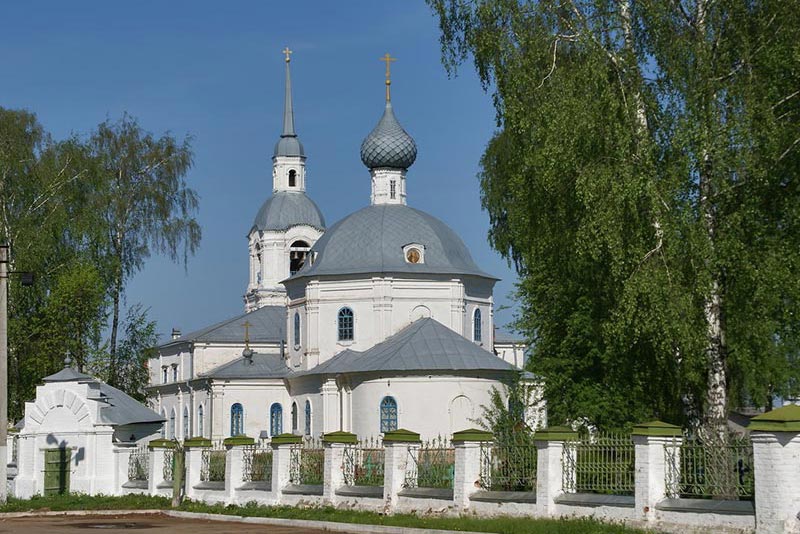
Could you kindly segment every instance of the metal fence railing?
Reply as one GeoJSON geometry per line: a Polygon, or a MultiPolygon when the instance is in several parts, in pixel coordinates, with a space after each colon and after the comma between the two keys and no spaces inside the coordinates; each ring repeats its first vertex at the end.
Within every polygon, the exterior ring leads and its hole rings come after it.
{"type": "Polygon", "coordinates": [[[739,500],[751,500],[754,494],[754,469],[752,444],[747,436],[729,436],[689,440],[665,444],[666,488],[668,496],[674,498],[709,498],[739,500]]]}
{"type": "Polygon", "coordinates": [[[480,486],[484,489],[495,491],[536,491],[537,456],[536,447],[531,437],[526,439],[512,439],[481,443],[480,456],[480,486]]]}
{"type": "Polygon", "coordinates": [[[380,438],[368,438],[345,448],[342,468],[345,485],[356,486],[384,486],[384,469],[385,451],[380,438]]]}
{"type": "Polygon", "coordinates": [[[562,454],[562,490],[567,493],[594,493],[624,495],[633,495],[635,486],[635,460],[634,447],[631,437],[626,434],[599,434],[565,442],[562,454]]]}
{"type": "Polygon", "coordinates": [[[166,449],[164,452],[162,470],[163,477],[164,481],[173,481],[174,477],[175,457],[175,449],[166,449]]]}
{"type": "Polygon", "coordinates": [[[416,487],[425,488],[452,489],[455,469],[455,450],[446,438],[439,438],[423,443],[419,446],[408,448],[408,458],[404,486],[411,488],[416,487]]]}
{"type": "Polygon", "coordinates": [[[324,450],[320,441],[313,439],[304,439],[302,443],[292,446],[290,450],[290,483],[301,485],[322,485],[324,476],[324,450]]]}
{"type": "Polygon", "coordinates": [[[147,446],[139,446],[129,455],[128,468],[128,479],[132,481],[148,481],[149,463],[149,451],[147,446]]]}
{"type": "Polygon", "coordinates": [[[201,481],[206,482],[219,482],[225,480],[226,456],[226,450],[218,444],[205,449],[201,452],[201,481]]]}
{"type": "Polygon", "coordinates": [[[254,445],[249,447],[245,447],[243,451],[243,482],[270,482],[272,475],[272,452],[271,448],[254,445]]]}

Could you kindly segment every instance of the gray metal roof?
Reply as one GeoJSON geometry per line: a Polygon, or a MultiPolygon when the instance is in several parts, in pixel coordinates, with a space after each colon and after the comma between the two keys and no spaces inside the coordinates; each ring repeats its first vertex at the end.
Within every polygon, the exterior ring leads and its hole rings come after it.
{"type": "Polygon", "coordinates": [[[76,369],[70,366],[66,366],[58,372],[43,378],[43,382],[59,382],[82,381],[91,381],[95,379],[89,375],[80,372],[76,369]]]}
{"type": "Polygon", "coordinates": [[[305,157],[303,146],[296,134],[294,126],[294,122],[289,62],[287,59],[286,66],[285,103],[284,107],[283,128],[281,137],[275,146],[273,157],[284,156],[294,156],[305,157]]]}
{"type": "Polygon", "coordinates": [[[377,125],[362,142],[360,153],[362,161],[368,168],[391,168],[408,169],[414,162],[417,155],[417,148],[413,139],[401,126],[394,115],[391,102],[387,101],[383,115],[377,125]]]}
{"type": "Polygon", "coordinates": [[[162,416],[120,390],[78,371],[72,367],[66,367],[59,372],[44,378],[43,382],[77,382],[88,383],[90,390],[88,399],[101,403],[100,417],[98,422],[115,426],[142,423],[157,423],[165,420],[162,416]]]}
{"type": "Polygon", "coordinates": [[[248,313],[245,313],[190,333],[173,340],[168,340],[161,345],[162,347],[177,343],[196,342],[244,343],[244,321],[250,322],[249,335],[251,343],[278,342],[285,339],[286,321],[286,308],[281,306],[266,306],[248,313]]]}
{"type": "Polygon", "coordinates": [[[525,344],[526,342],[525,338],[521,335],[513,333],[500,329],[496,329],[494,335],[494,342],[504,344],[525,344]]]}
{"type": "Polygon", "coordinates": [[[458,235],[443,222],[424,212],[402,205],[373,205],[362,209],[348,216],[329,229],[313,246],[314,262],[308,262],[293,278],[297,279],[322,275],[385,273],[469,275],[497,279],[483,271],[475,264],[468,250],[458,235]],[[414,264],[406,262],[402,247],[412,243],[424,245],[424,262],[414,264]]]}
{"type": "Polygon", "coordinates": [[[200,376],[217,379],[236,379],[259,378],[285,378],[291,371],[287,367],[285,361],[279,355],[254,353],[249,360],[243,357],[237,359],[217,367],[200,376]]]}
{"type": "Polygon", "coordinates": [[[305,225],[321,230],[325,230],[325,223],[324,218],[319,208],[304,192],[294,191],[283,191],[275,193],[263,203],[257,214],[252,227],[262,231],[282,231],[294,226],[305,225]]]}
{"type": "Polygon", "coordinates": [[[468,371],[514,371],[515,368],[501,359],[431,318],[421,318],[388,339],[363,352],[347,350],[319,365],[298,375],[312,375],[369,372],[468,371]]]}

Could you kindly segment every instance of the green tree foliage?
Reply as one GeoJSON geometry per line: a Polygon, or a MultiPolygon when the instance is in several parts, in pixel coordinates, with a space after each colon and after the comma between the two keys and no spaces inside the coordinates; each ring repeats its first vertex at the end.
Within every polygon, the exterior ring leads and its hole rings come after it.
{"type": "Polygon", "coordinates": [[[611,427],[652,418],[719,425],[730,407],[747,402],[769,407],[774,396],[797,392],[797,353],[798,259],[798,144],[800,10],[797,2],[614,0],[428,0],[440,22],[444,64],[451,72],[470,56],[486,89],[491,89],[500,127],[481,159],[482,200],[491,220],[490,239],[494,247],[514,263],[520,275],[518,288],[521,310],[517,326],[533,340],[532,370],[544,378],[552,423],[586,417],[597,426],[611,427]]]}
{"type": "Polygon", "coordinates": [[[140,399],[147,380],[144,362],[151,347],[156,343],[155,327],[141,306],[132,306],[123,326],[124,334],[118,348],[116,339],[120,318],[119,307],[129,275],[140,269],[151,252],[165,253],[174,259],[194,251],[201,234],[192,216],[197,204],[196,194],[185,185],[183,178],[191,163],[189,141],[178,142],[168,134],[157,139],[144,131],[127,115],[119,123],[105,122],[87,139],[75,136],[63,141],[53,141],[31,112],[0,108],[0,241],[11,245],[11,271],[34,271],[36,278],[34,287],[22,287],[14,275],[9,282],[9,417],[18,418],[43,377],[60,369],[67,354],[76,363],[140,399]],[[112,316],[111,342],[101,338],[112,316]]]}
{"type": "MultiPolygon", "coordinates": [[[[116,382],[117,387],[136,399],[142,401],[146,400],[146,394],[144,388],[149,382],[148,369],[148,359],[155,355],[158,338],[155,322],[147,319],[147,310],[140,304],[135,304],[126,310],[122,329],[124,333],[117,350],[115,372],[117,373],[116,382]]],[[[111,368],[108,364],[109,355],[105,352],[104,357],[95,359],[93,363],[93,374],[108,383],[112,380],[109,374],[111,368]]]]}
{"type": "Polygon", "coordinates": [[[107,121],[99,125],[89,142],[99,186],[91,201],[92,208],[101,214],[101,227],[105,235],[101,254],[105,261],[111,300],[111,319],[109,347],[108,376],[110,385],[118,385],[118,333],[120,318],[120,308],[125,285],[132,275],[141,269],[152,252],[162,253],[174,260],[182,259],[185,265],[189,254],[193,254],[200,242],[201,230],[194,216],[198,204],[197,193],[186,185],[185,176],[192,164],[192,154],[189,137],[180,142],[168,134],[157,138],[142,129],[133,117],[126,115],[121,120],[114,122],[107,121]]]}

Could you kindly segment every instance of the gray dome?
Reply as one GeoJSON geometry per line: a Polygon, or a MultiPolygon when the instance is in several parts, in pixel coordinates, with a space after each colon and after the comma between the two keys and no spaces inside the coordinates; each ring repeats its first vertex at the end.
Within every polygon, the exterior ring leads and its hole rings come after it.
{"type": "Polygon", "coordinates": [[[307,225],[321,230],[325,229],[324,217],[315,203],[302,192],[283,191],[274,194],[264,202],[257,214],[253,225],[254,229],[277,231],[284,230],[296,225],[307,225]]]}
{"type": "Polygon", "coordinates": [[[304,148],[302,144],[297,136],[281,136],[281,137],[276,144],[274,150],[273,157],[284,156],[294,156],[305,157],[304,148]]]}
{"type": "Polygon", "coordinates": [[[428,214],[404,205],[372,205],[355,212],[336,224],[323,235],[311,249],[316,254],[313,263],[309,262],[294,277],[325,275],[380,273],[447,274],[470,275],[494,279],[475,264],[468,250],[458,235],[443,222],[428,214]],[[424,245],[424,262],[413,264],[406,262],[403,247],[413,243],[424,245]]]}
{"type": "Polygon", "coordinates": [[[413,139],[402,127],[394,116],[391,103],[387,101],[384,113],[377,125],[362,143],[360,153],[362,162],[370,169],[381,167],[407,169],[414,163],[417,155],[417,148],[413,139]]]}

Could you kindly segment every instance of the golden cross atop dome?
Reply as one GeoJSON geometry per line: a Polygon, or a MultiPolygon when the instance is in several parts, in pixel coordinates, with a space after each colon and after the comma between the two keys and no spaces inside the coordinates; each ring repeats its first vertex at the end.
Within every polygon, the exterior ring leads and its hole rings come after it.
{"type": "Polygon", "coordinates": [[[285,56],[285,60],[287,63],[291,61],[290,54],[294,53],[287,46],[282,52],[285,56]]]}
{"type": "Polygon", "coordinates": [[[389,102],[390,100],[390,87],[391,83],[390,74],[390,66],[392,62],[397,60],[397,58],[392,58],[388,52],[379,60],[386,63],[386,82],[385,80],[386,88],[386,101],[389,102]]]}

